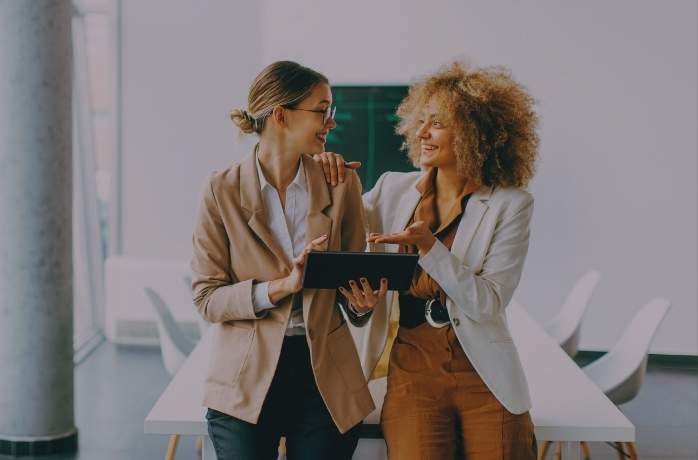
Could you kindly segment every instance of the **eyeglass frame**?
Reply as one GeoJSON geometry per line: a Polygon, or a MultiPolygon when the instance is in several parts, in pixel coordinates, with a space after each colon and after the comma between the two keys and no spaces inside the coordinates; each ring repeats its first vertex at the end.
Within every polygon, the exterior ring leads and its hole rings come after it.
{"type": "Polygon", "coordinates": [[[334,120],[336,111],[336,106],[329,106],[325,109],[306,109],[291,107],[283,107],[290,110],[311,112],[323,114],[323,125],[327,124],[328,120],[334,120]]]}

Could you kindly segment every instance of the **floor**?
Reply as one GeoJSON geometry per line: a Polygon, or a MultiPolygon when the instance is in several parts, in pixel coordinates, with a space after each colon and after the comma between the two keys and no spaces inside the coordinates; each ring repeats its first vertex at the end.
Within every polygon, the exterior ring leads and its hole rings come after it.
{"type": "MultiPolygon", "coordinates": [[[[169,378],[163,366],[159,350],[151,348],[117,346],[109,343],[104,343],[76,368],[76,419],[79,430],[80,448],[78,454],[41,457],[46,460],[139,460],[164,458],[168,440],[167,436],[143,434],[143,421],[151,407],[168,383],[169,378]]],[[[637,449],[642,460],[698,460],[698,368],[691,368],[650,364],[642,391],[634,401],[622,406],[622,410],[637,427],[637,449]]],[[[195,438],[185,436],[178,446],[177,459],[197,459],[195,438]]],[[[591,443],[592,460],[615,460],[619,458],[611,448],[602,443],[591,443]]],[[[0,456],[0,460],[8,460],[13,457],[0,456]]]]}

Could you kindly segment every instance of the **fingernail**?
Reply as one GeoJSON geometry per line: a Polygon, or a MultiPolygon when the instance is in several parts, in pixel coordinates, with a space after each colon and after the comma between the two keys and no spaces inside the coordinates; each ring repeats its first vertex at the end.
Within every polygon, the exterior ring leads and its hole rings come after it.
{"type": "Polygon", "coordinates": [[[381,281],[383,284],[387,283],[387,279],[386,278],[382,278],[381,281]]]}

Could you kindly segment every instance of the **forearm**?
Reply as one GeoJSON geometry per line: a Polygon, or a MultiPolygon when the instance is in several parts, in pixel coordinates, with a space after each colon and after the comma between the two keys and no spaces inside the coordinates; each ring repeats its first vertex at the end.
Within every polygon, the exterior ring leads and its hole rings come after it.
{"type": "Polygon", "coordinates": [[[288,277],[282,278],[270,281],[268,285],[268,293],[269,299],[271,303],[276,304],[283,299],[291,295],[295,292],[291,286],[288,277]]]}

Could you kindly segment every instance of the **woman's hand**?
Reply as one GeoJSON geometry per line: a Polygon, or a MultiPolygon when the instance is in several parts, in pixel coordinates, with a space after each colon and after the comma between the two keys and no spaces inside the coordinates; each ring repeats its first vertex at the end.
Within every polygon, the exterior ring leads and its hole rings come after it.
{"type": "Polygon", "coordinates": [[[327,183],[330,183],[333,187],[340,183],[344,182],[347,169],[353,170],[357,169],[361,166],[361,162],[358,161],[346,162],[341,154],[330,152],[321,152],[323,153],[313,155],[313,159],[322,165],[325,177],[327,183]]]}
{"type": "Polygon", "coordinates": [[[290,274],[284,278],[271,281],[269,285],[268,292],[269,298],[272,303],[276,303],[287,296],[300,291],[302,289],[302,285],[308,252],[323,250],[328,236],[325,234],[311,241],[296,258],[293,259],[293,268],[290,274]]]}
{"type": "Polygon", "coordinates": [[[426,255],[432,247],[436,239],[427,225],[425,221],[416,221],[401,232],[389,234],[370,233],[366,242],[373,243],[404,244],[416,246],[420,256],[426,255]]]}
{"type": "Polygon", "coordinates": [[[379,290],[374,290],[366,278],[361,278],[358,283],[353,280],[349,281],[350,287],[350,291],[343,287],[338,288],[340,292],[351,304],[356,312],[363,314],[370,311],[385,297],[388,287],[387,279],[383,278],[381,280],[379,290]]]}

